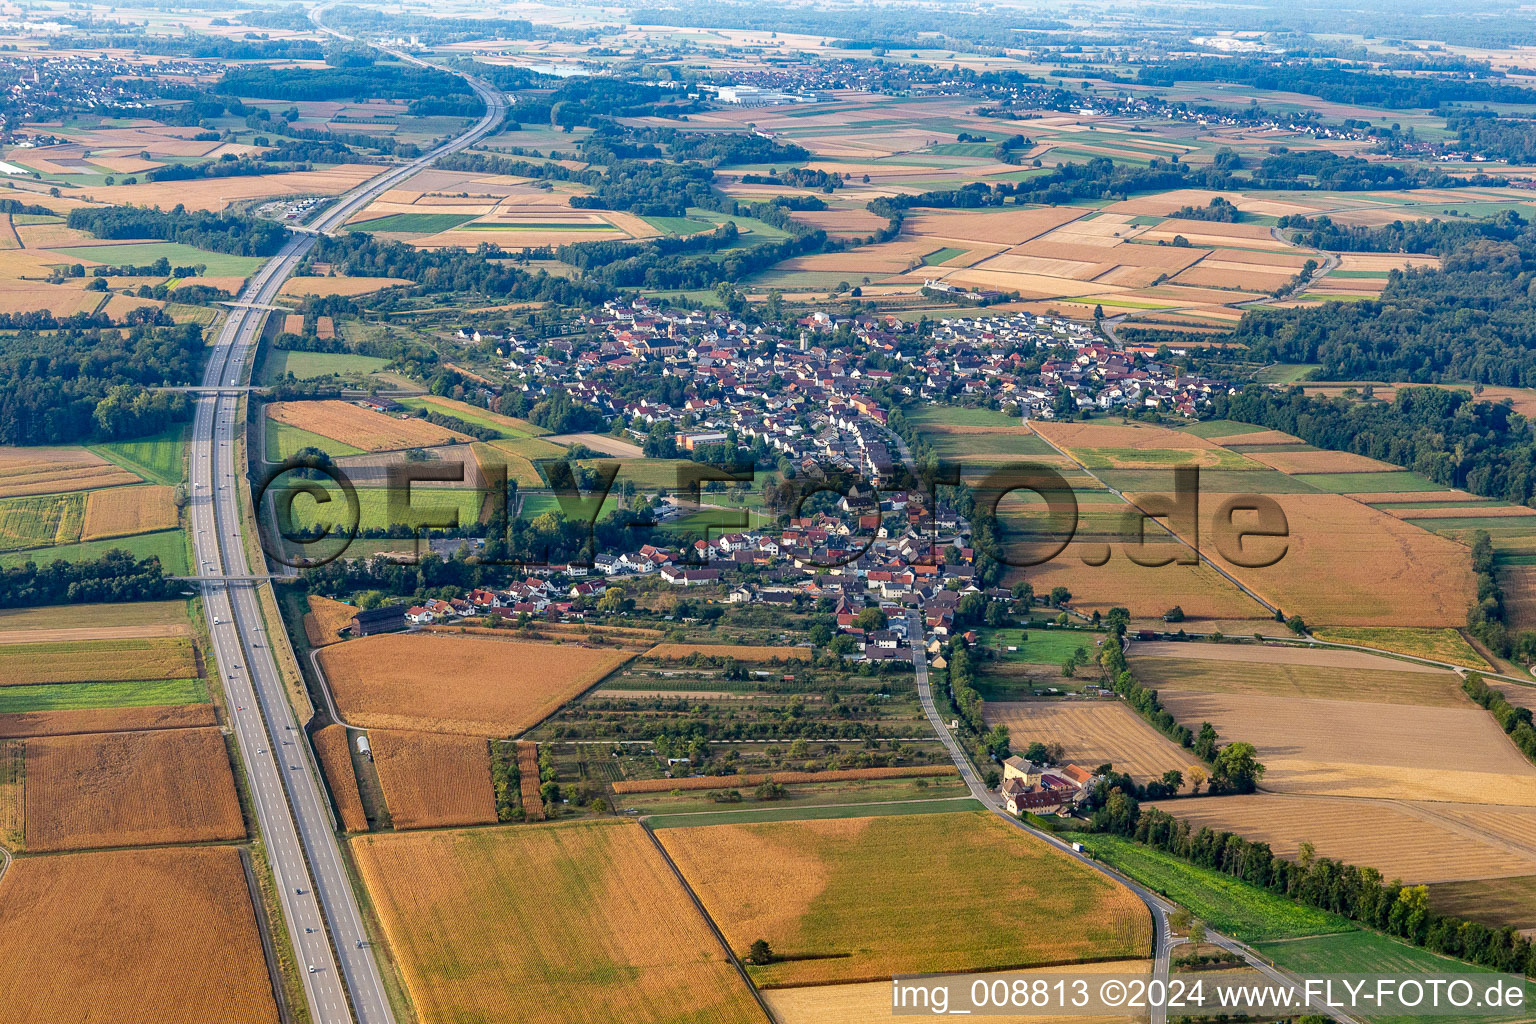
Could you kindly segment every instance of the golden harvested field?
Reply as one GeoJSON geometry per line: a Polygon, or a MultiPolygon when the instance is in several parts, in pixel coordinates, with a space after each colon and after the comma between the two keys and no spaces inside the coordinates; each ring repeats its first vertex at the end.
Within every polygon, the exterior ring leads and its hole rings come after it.
{"type": "Polygon", "coordinates": [[[509,736],[527,730],[631,658],[632,654],[583,648],[572,645],[530,644],[478,636],[388,634],[363,638],[325,648],[319,657],[341,711],[348,721],[363,727],[459,733],[480,737],[509,736]]]}
{"type": "MultiPolygon", "coordinates": [[[[1289,536],[1284,556],[1266,568],[1246,568],[1227,562],[1214,542],[1216,511],[1201,538],[1204,553],[1216,564],[1288,614],[1300,613],[1307,622],[1321,625],[1442,627],[1462,624],[1476,588],[1465,546],[1425,531],[1338,494],[1274,494],[1288,522],[1289,536]]],[[[1278,551],[1280,541],[1260,537],[1253,548],[1260,553],[1278,551]]]]}
{"type": "Polygon", "coordinates": [[[518,740],[515,746],[519,771],[520,797],[528,821],[544,821],[546,816],[540,786],[537,742],[518,740]]]}
{"type": "Polygon", "coordinates": [[[171,209],[179,204],[190,210],[220,211],[234,202],[273,196],[312,194],[338,195],[381,172],[375,165],[344,164],[320,170],[183,181],[147,182],[134,185],[92,186],[81,192],[82,197],[113,205],[133,205],[171,209]]]}
{"type": "Polygon", "coordinates": [[[674,875],[635,822],[607,821],[364,837],[353,842],[358,864],[422,1024],[514,1019],[525,1024],[667,1024],[758,1024],[763,1016],[674,875]]]}
{"type": "Polygon", "coordinates": [[[1067,587],[1072,594],[1072,608],[1086,613],[1124,606],[1137,618],[1160,616],[1172,606],[1179,605],[1191,620],[1253,619],[1267,617],[1268,611],[1206,565],[1169,565],[1149,568],[1135,564],[1121,550],[1115,550],[1103,565],[1088,565],[1082,560],[1086,556],[1102,557],[1107,545],[1075,541],[1053,560],[1039,565],[1010,571],[1006,578],[1007,586],[1026,578],[1040,594],[1059,584],[1067,587]]]}
{"type": "Polygon", "coordinates": [[[395,828],[404,829],[494,823],[497,819],[490,774],[490,759],[486,740],[474,737],[378,730],[368,733],[379,779],[395,828]]]}
{"type": "Polygon", "coordinates": [[[1422,812],[1407,802],[1273,794],[1165,801],[1154,805],[1190,823],[1193,830],[1208,826],[1216,831],[1232,831],[1252,841],[1268,843],[1277,855],[1294,859],[1302,842],[1311,842],[1317,855],[1364,867],[1375,867],[1388,879],[1397,878],[1412,884],[1511,876],[1536,872],[1536,857],[1512,855],[1509,849],[1485,841],[1474,829],[1422,812]]]}
{"type": "Polygon", "coordinates": [[[1487,712],[1469,702],[1462,708],[1403,705],[1386,710],[1380,703],[1327,700],[1254,694],[1210,693],[1169,688],[1159,690],[1163,703],[1180,723],[1211,721],[1224,741],[1240,739],[1253,743],[1268,770],[1262,781],[1263,789],[1284,793],[1391,798],[1490,804],[1536,805],[1536,768],[1524,759],[1487,712]]]}
{"type": "Polygon", "coordinates": [[[230,846],[84,853],[16,860],[0,882],[0,990],[6,993],[5,1019],[10,1024],[54,1024],[111,1017],[167,1024],[272,1024],[278,1017],[239,851],[230,846]]]}
{"type": "Polygon", "coordinates": [[[362,803],[350,754],[349,734],[344,726],[332,724],[315,731],[312,742],[344,830],[348,832],[364,832],[368,830],[368,824],[362,803]]]}
{"type": "Polygon", "coordinates": [[[30,448],[0,447],[0,498],[110,487],[141,482],[137,476],[82,448],[30,448]]]}
{"type": "Polygon", "coordinates": [[[218,729],[174,729],[140,732],[34,738],[26,740],[26,842],[30,851],[58,850],[243,839],[245,831],[224,741],[218,729]]]}
{"type": "Polygon", "coordinates": [[[135,730],[192,728],[217,725],[217,718],[210,704],[72,710],[0,714],[0,738],[102,733],[135,730]]]}
{"type": "Polygon", "coordinates": [[[1160,777],[1166,770],[1185,770],[1198,759],[1155,730],[1120,701],[1087,702],[1041,701],[1009,702],[987,701],[983,710],[988,725],[1006,725],[1013,746],[1021,750],[1033,742],[1062,744],[1066,761],[1091,769],[1108,762],[1142,782],[1160,777]]]}
{"type": "Polygon", "coordinates": [[[280,295],[301,296],[356,296],[368,294],[393,286],[414,284],[407,279],[387,277],[327,277],[294,277],[285,282],[279,291],[280,295]]]}
{"type": "MultiPolygon", "coordinates": [[[[1411,665],[1403,664],[1401,670],[1362,669],[1354,665],[1331,664],[1325,659],[1314,665],[1276,661],[1228,661],[1136,656],[1141,644],[1132,645],[1132,670],[1145,685],[1159,689],[1167,687],[1211,693],[1250,694],[1367,702],[1393,705],[1405,703],[1426,707],[1465,708],[1467,704],[1457,677],[1449,671],[1413,671],[1411,665]]],[[[1391,661],[1371,659],[1391,666],[1391,661]]]]}
{"type": "Polygon", "coordinates": [[[949,776],[957,774],[951,765],[915,765],[903,767],[834,770],[818,772],[791,771],[757,774],[622,781],[611,784],[615,793],[667,792],[673,789],[698,790],[752,787],[768,781],[783,783],[823,783],[872,779],[949,776]]]}
{"type": "Polygon", "coordinates": [[[472,439],[455,431],[412,417],[402,419],[341,400],[323,400],[306,402],[280,402],[267,405],[267,416],[273,420],[334,439],[367,451],[377,451],[418,447],[427,447],[472,439]]]}
{"type": "Polygon", "coordinates": [[[1443,502],[1454,505],[1475,504],[1489,500],[1462,490],[1441,490],[1435,491],[1380,492],[1357,492],[1349,494],[1352,499],[1366,504],[1391,504],[1425,502],[1443,502]]]}
{"type": "MultiPolygon", "coordinates": [[[[767,989],[763,994],[781,1024],[887,1024],[892,1018],[892,988],[888,981],[875,981],[849,984],[767,989]]],[[[1057,974],[1082,975],[1110,973],[1122,976],[1141,973],[1150,976],[1151,962],[1144,960],[1120,960],[1097,964],[1083,964],[1031,969],[1023,972],[1009,972],[1009,979],[1016,973],[1049,978],[1057,974]]],[[[1090,1016],[1054,1017],[1037,1014],[989,1014],[985,1015],[988,1024],[1135,1024],[1137,1018],[1126,1016],[1090,1016]]]]}
{"type": "Polygon", "coordinates": [[[1021,244],[1082,217],[1087,212],[1080,208],[1062,207],[957,213],[945,212],[924,213],[916,210],[904,220],[903,235],[908,236],[1011,245],[1021,244]]]}
{"type": "Polygon", "coordinates": [[[1136,424],[1109,424],[1045,421],[1033,423],[1035,432],[1057,446],[1071,453],[1083,448],[1094,449],[1174,450],[1191,452],[1206,451],[1218,447],[1205,439],[1195,435],[1156,426],[1136,424]]]}
{"type": "Polygon", "coordinates": [[[51,312],[56,318],[63,318],[77,313],[94,314],[103,304],[106,297],[104,293],[60,286],[41,286],[32,282],[0,281],[0,313],[51,312]]]}
{"type": "Polygon", "coordinates": [[[809,660],[814,653],[808,648],[759,646],[694,644],[663,643],[655,646],[646,653],[646,657],[667,660],[687,658],[695,654],[705,657],[731,658],[742,662],[763,662],[775,660],[809,660]]]}
{"type": "Polygon", "coordinates": [[[198,676],[195,648],[187,638],[147,638],[65,643],[13,644],[0,646],[0,685],[89,681],[111,681],[185,679],[198,676]]]}
{"type": "Polygon", "coordinates": [[[809,211],[790,213],[792,219],[824,230],[833,238],[854,238],[872,235],[885,227],[886,219],[866,210],[846,210],[831,209],[823,211],[809,211]]]}
{"type": "Polygon", "coordinates": [[[178,522],[178,510],[174,500],[175,488],[160,484],[93,491],[88,495],[81,539],[87,541],[176,528],[178,522]]]}
{"type": "Polygon", "coordinates": [[[761,937],[780,955],[843,954],[825,958],[782,961],[749,970],[760,987],[782,987],[839,981],[870,981],[900,973],[987,970],[1080,960],[1144,957],[1150,949],[1151,923],[1143,904],[1129,891],[989,813],[973,812],[710,826],[661,830],[657,835],[734,949],[744,949],[761,937]]]}
{"type": "Polygon", "coordinates": [[[1314,451],[1279,452],[1249,452],[1246,457],[1287,474],[1310,473],[1365,473],[1395,471],[1401,467],[1351,453],[1338,451],[1320,450],[1314,451]]]}
{"type": "Polygon", "coordinates": [[[307,598],[309,610],[303,620],[307,640],[311,647],[320,647],[341,642],[338,631],[350,625],[359,610],[356,606],[320,596],[311,595],[307,598]]]}

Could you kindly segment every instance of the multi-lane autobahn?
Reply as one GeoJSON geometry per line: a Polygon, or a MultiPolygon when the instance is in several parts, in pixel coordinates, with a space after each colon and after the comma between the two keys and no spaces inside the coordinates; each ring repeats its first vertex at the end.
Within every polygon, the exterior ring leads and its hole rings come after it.
{"type": "MultiPolygon", "coordinates": [[[[300,722],[288,702],[272,646],[289,644],[279,622],[268,635],[255,588],[267,583],[237,578],[251,576],[238,493],[247,480],[236,456],[244,421],[241,400],[266,309],[321,233],[333,231],[367,203],[447,153],[462,149],[497,128],[506,112],[506,96],[478,79],[463,75],[486,103],[486,114],[466,132],[411,163],[395,167],[339,198],[310,225],[315,233],[299,232],[255,275],[232,308],[214,344],[197,403],[190,452],[190,514],[197,565],[214,654],[312,1018],[318,1024],[392,1024],[394,1017],[341,855],[329,807],[307,751],[300,722]]],[[[311,14],[319,26],[323,7],[311,14]]],[[[397,52],[397,58],[423,64],[397,52]]]]}

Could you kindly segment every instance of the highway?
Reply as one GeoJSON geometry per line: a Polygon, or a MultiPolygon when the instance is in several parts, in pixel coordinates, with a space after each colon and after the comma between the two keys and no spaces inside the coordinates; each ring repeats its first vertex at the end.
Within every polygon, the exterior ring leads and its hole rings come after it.
{"type": "MultiPolygon", "coordinates": [[[[255,274],[231,310],[212,348],[196,410],[190,458],[190,519],[198,573],[215,659],[310,1010],[315,1024],[393,1024],[394,1018],[342,858],[329,805],[285,689],[271,645],[289,642],[279,622],[268,637],[255,588],[269,583],[238,579],[251,574],[238,495],[247,478],[235,455],[244,424],[241,402],[262,323],[280,287],[324,232],[333,231],[366,204],[447,153],[464,148],[498,127],[506,111],[506,95],[469,76],[463,76],[486,102],[487,112],[471,129],[411,163],[393,168],[339,198],[255,274]]],[[[394,56],[430,67],[406,54],[394,56]]],[[[317,24],[323,7],[311,13],[317,24]]]]}

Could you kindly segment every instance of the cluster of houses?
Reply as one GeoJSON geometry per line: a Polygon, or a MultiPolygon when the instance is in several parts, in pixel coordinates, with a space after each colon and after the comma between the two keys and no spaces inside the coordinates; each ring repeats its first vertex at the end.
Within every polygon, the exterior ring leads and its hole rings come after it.
{"type": "Polygon", "coordinates": [[[1033,418],[1052,418],[1069,409],[1156,410],[1193,416],[1217,393],[1235,390],[1227,383],[1186,373],[1158,359],[1153,346],[1116,346],[1097,337],[1089,326],[1066,319],[1017,312],[996,316],[943,318],[914,325],[894,316],[840,315],[819,311],[794,320],[750,325],[723,312],[674,308],[637,300],[609,303],[587,315],[585,337],[496,341],[510,388],[520,389],[532,403],[558,389],[610,416],[621,417],[635,439],[645,441],[655,423],[672,424],[679,449],[696,451],[718,443],[753,448],[790,463],[847,469],[881,485],[899,461],[898,444],[885,429],[887,409],[875,394],[938,403],[981,402],[1033,418]],[[683,401],[634,396],[636,373],[677,379],[683,386],[683,401]]]}
{"type": "Polygon", "coordinates": [[[1015,754],[1003,761],[1003,780],[998,792],[1003,804],[1010,813],[1017,815],[1025,812],[1046,813],[1070,809],[1094,780],[1093,773],[1075,764],[1053,767],[1038,765],[1015,754]]]}

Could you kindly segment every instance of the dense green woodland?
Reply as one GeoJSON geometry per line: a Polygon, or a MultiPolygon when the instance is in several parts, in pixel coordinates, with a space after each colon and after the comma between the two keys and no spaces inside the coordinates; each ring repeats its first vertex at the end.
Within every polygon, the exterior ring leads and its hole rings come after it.
{"type": "Polygon", "coordinates": [[[288,240],[288,234],[282,225],[275,222],[199,211],[193,212],[179,206],[168,212],[147,208],[118,207],[79,207],[70,211],[66,225],[104,239],[136,239],[151,238],[180,243],[210,251],[245,256],[274,256],[288,240]]]}
{"type": "Polygon", "coordinates": [[[172,327],[136,327],[126,330],[64,330],[52,333],[23,332],[0,338],[0,444],[14,445],[67,443],[97,438],[125,438],[158,432],[189,415],[190,404],[182,393],[145,390],[155,386],[192,384],[198,379],[205,349],[201,328],[196,323],[172,327]]]}
{"type": "Polygon", "coordinates": [[[1466,381],[1511,386],[1536,386],[1536,228],[1511,212],[1490,222],[1401,223],[1378,229],[1338,228],[1321,219],[1299,236],[1302,243],[1355,251],[1403,251],[1440,253],[1443,268],[1394,272],[1380,299],[1325,304],[1317,308],[1247,313],[1232,334],[1257,360],[1321,364],[1321,379],[1376,379],[1425,383],[1466,381]]]}
{"type": "Polygon", "coordinates": [[[166,578],[158,557],[136,560],[126,551],[116,548],[95,561],[70,561],[56,559],[41,567],[32,562],[13,568],[0,570],[0,607],[11,608],[45,605],[172,599],[184,591],[184,584],[166,578]]]}
{"type": "Polygon", "coordinates": [[[1135,82],[1166,88],[1180,82],[1215,82],[1244,85],[1257,89],[1313,95],[1334,102],[1397,109],[1424,108],[1433,109],[1447,103],[1466,102],[1536,104],[1536,89],[1519,87],[1488,78],[1404,76],[1309,62],[1274,63],[1265,59],[1197,58],[1138,68],[1135,82]]]}

